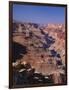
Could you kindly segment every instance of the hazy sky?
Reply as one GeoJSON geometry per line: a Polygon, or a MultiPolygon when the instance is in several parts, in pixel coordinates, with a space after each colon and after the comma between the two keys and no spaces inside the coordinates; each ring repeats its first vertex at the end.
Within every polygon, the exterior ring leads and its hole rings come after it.
{"type": "Polygon", "coordinates": [[[37,6],[33,5],[35,6],[31,5],[26,5],[14,4],[13,7],[13,19],[18,21],[25,22],[30,22],[42,24],[53,23],[64,23],[65,21],[65,11],[64,7],[60,7],[46,6],[37,6]]]}

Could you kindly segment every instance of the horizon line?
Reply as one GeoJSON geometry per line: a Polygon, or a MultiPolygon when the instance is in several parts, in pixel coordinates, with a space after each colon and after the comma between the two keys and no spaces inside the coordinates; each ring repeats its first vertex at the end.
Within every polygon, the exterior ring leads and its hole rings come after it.
{"type": "MultiPolygon", "coordinates": [[[[39,24],[43,24],[45,23],[41,23],[29,21],[23,21],[13,20],[13,22],[24,23],[30,23],[39,24]]],[[[54,23],[49,23],[51,22],[47,23],[44,24],[64,24],[65,26],[65,23],[56,23],[58,22],[54,23]]]]}

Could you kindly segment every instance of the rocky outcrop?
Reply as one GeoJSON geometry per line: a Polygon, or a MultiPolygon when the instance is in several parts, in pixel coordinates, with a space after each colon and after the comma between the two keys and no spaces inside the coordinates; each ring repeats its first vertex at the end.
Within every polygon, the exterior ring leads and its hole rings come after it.
{"type": "MultiPolygon", "coordinates": [[[[47,76],[47,75],[51,77],[51,81],[53,80],[52,84],[53,83],[57,84],[60,83],[65,83],[63,82],[62,81],[61,74],[64,75],[64,79],[65,77],[65,72],[63,68],[64,66],[65,68],[65,35],[64,37],[65,33],[65,26],[63,24],[53,25],[55,24],[50,25],[50,24],[42,26],[38,24],[32,23],[18,23],[14,22],[13,25],[13,42],[19,45],[15,45],[18,46],[16,50],[16,48],[12,48],[14,49],[13,52],[15,49],[15,53],[14,51],[13,54],[14,57],[17,56],[16,58],[13,58],[15,62],[15,64],[13,61],[13,67],[15,67],[15,71],[17,71],[16,68],[18,65],[24,65],[24,63],[29,63],[31,67],[30,68],[29,70],[32,68],[36,69],[34,70],[36,71],[31,73],[41,73],[43,77],[47,76]]],[[[20,72],[24,72],[26,68],[23,67],[23,68],[19,70],[18,68],[18,72],[20,75],[20,72]]],[[[27,73],[28,71],[26,71],[26,75],[27,73]]],[[[33,79],[32,80],[35,82],[33,79]]]]}

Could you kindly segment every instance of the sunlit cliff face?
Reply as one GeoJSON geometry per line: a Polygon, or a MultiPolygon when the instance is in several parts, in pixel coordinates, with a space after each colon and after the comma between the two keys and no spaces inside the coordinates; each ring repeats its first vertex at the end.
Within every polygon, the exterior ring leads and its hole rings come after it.
{"type": "MultiPolygon", "coordinates": [[[[60,25],[61,24],[56,25],[52,24],[53,25],[48,24],[46,28],[45,26],[44,29],[40,27],[38,26],[40,25],[34,24],[25,23],[23,24],[15,24],[15,31],[13,31],[13,41],[18,43],[24,46],[26,46],[27,52],[26,54],[21,53],[19,54],[24,56],[23,57],[19,59],[16,60],[18,61],[20,60],[22,64],[30,63],[33,68],[35,68],[36,72],[39,72],[44,74],[48,74],[52,73],[56,70],[57,72],[58,68],[59,65],[61,66],[59,62],[59,64],[60,65],[57,64],[58,60],[63,63],[61,64],[64,65],[65,65],[65,32],[63,30],[64,26],[62,24],[60,25]],[[58,54],[60,55],[58,58],[58,54]],[[54,52],[51,52],[52,51],[54,52]]],[[[61,68],[60,70],[62,70],[61,68]]]]}

